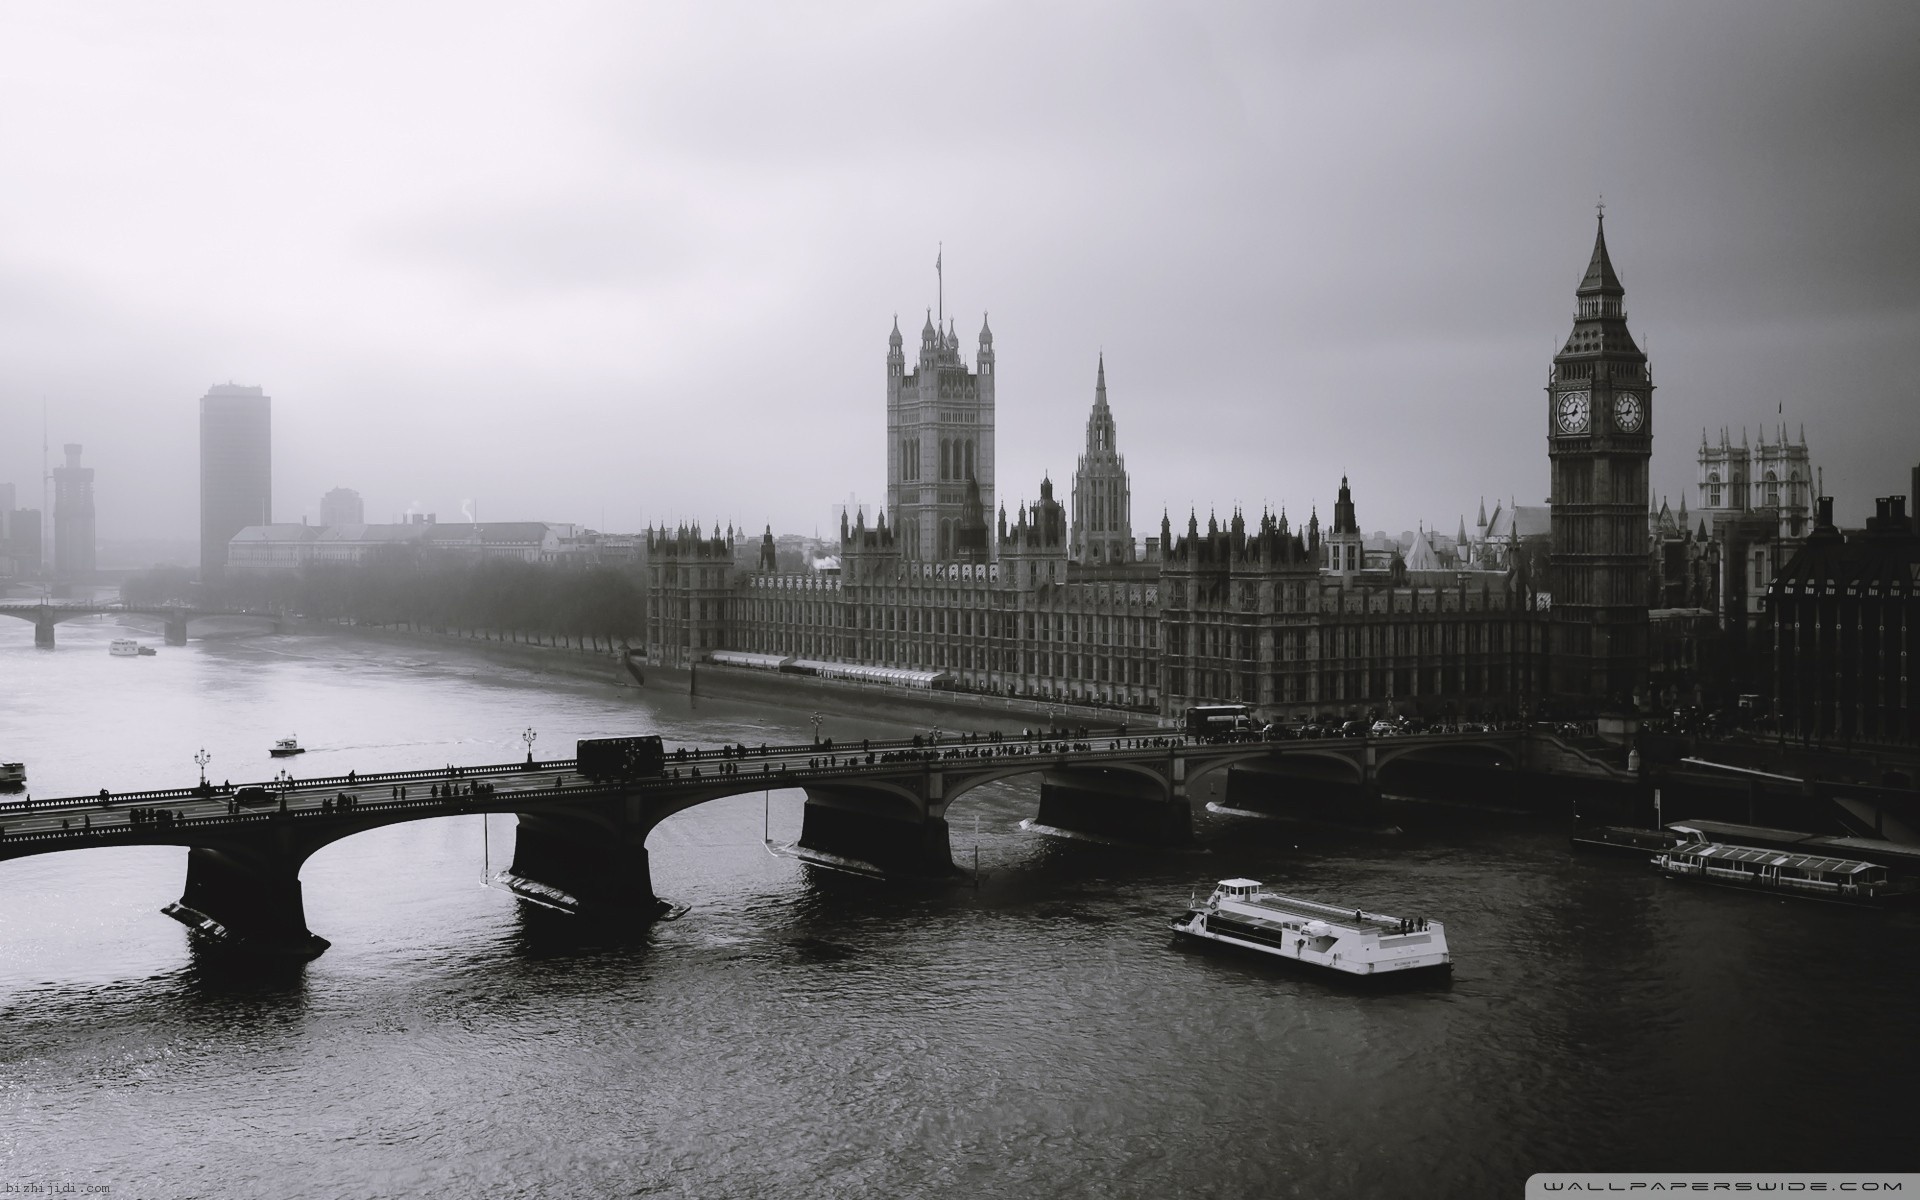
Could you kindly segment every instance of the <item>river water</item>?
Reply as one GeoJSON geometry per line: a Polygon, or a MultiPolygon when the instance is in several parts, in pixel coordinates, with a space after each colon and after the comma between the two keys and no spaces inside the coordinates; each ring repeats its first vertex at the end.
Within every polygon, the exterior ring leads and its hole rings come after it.
{"type": "MultiPolygon", "coordinates": [[[[596,942],[574,923],[481,883],[511,855],[511,817],[449,816],[362,834],[317,853],[302,873],[308,922],[333,948],[296,969],[242,970],[198,949],[159,909],[181,892],[183,849],[103,848],[0,863],[0,1189],[70,1185],[124,1197],[990,1196],[1515,1196],[1534,1170],[1911,1169],[1912,1085],[1920,1070],[1910,1011],[1920,978],[1916,919],[1663,882],[1639,863],[1570,856],[1559,818],[1407,804],[1391,837],[1196,812],[1193,849],[1147,851],[1027,833],[1037,791],[1014,783],[968,795],[950,810],[955,860],[983,871],[975,885],[891,885],[829,872],[767,851],[799,834],[798,792],[720,800],[666,820],[649,841],[656,892],[689,911],[629,941],[596,942]],[[1174,949],[1164,923],[1194,888],[1243,873],[1296,894],[1447,921],[1456,967],[1450,985],[1373,995],[1257,962],[1174,949]]],[[[0,622],[0,758],[26,760],[36,795],[191,784],[204,745],[214,780],[270,776],[269,743],[297,732],[300,775],[516,760],[531,726],[542,754],[566,754],[577,737],[656,731],[674,743],[806,741],[812,713],[638,691],[493,661],[475,648],[299,633],[199,641],[138,660],[107,655],[112,636],[160,637],[99,618],[61,624],[57,651],[35,651],[26,623],[0,622]]],[[[828,713],[823,732],[842,739],[912,730],[828,713]]]]}

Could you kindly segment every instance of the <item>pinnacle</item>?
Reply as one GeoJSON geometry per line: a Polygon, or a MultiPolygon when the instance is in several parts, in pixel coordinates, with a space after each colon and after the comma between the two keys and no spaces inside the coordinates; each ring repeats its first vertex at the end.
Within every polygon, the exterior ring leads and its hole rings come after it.
{"type": "Polygon", "coordinates": [[[1600,293],[1623,294],[1624,290],[1611,263],[1604,237],[1604,213],[1599,218],[1593,254],[1586,272],[1577,290],[1577,294],[1600,293]]]}

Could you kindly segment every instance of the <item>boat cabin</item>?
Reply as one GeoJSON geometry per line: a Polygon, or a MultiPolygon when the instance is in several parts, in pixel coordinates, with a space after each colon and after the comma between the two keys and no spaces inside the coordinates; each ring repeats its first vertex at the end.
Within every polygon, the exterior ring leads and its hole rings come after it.
{"type": "Polygon", "coordinates": [[[1244,878],[1235,878],[1220,881],[1215,890],[1214,899],[1231,898],[1246,899],[1259,894],[1263,886],[1261,882],[1244,878]]]}

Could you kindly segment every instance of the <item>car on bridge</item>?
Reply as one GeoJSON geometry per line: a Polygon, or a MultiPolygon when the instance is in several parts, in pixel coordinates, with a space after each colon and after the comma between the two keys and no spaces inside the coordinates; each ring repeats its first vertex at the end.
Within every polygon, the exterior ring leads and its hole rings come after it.
{"type": "Polygon", "coordinates": [[[237,804],[244,807],[273,803],[278,798],[266,788],[261,786],[243,786],[235,790],[234,799],[237,804]]]}

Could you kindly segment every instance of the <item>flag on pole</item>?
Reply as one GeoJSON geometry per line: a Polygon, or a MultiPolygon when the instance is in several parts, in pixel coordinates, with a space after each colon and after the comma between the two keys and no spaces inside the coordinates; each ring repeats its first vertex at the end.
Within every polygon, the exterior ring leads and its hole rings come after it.
{"type": "Polygon", "coordinates": [[[936,263],[936,270],[938,271],[942,270],[943,248],[937,252],[936,263]]]}

